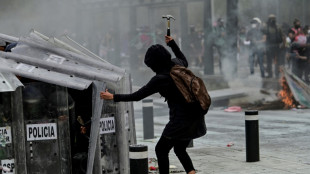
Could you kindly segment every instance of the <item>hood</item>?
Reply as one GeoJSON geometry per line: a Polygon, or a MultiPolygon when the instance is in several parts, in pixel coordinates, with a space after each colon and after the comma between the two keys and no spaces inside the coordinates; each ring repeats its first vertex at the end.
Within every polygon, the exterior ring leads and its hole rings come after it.
{"type": "Polygon", "coordinates": [[[157,73],[167,71],[167,70],[169,71],[171,67],[171,55],[168,50],[164,48],[165,47],[159,44],[155,44],[157,45],[153,45],[149,48],[148,49],[145,56],[144,63],[149,67],[155,72],[157,73]]]}

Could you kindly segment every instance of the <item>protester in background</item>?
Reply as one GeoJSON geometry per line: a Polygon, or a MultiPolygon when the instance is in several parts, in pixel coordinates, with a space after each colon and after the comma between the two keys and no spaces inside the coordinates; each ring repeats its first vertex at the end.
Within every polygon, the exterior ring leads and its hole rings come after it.
{"type": "Polygon", "coordinates": [[[265,77],[263,60],[264,60],[265,43],[266,39],[263,34],[261,30],[261,20],[258,18],[253,18],[251,21],[251,29],[248,31],[247,36],[247,41],[250,41],[250,52],[249,56],[250,72],[252,74],[254,74],[254,69],[255,55],[257,58],[257,60],[259,64],[261,73],[261,77],[263,78],[265,77]]]}
{"type": "Polygon", "coordinates": [[[107,90],[100,93],[100,98],[107,100],[114,100],[115,102],[126,101],[138,101],[151,95],[158,92],[166,99],[170,110],[169,114],[170,116],[169,121],[164,130],[161,137],[156,146],[155,150],[158,160],[159,170],[160,174],[169,174],[169,152],[173,147],[175,153],[188,174],[195,174],[195,170],[190,157],[186,151],[186,148],[191,140],[202,136],[206,134],[206,127],[204,117],[204,115],[199,108],[200,106],[194,103],[187,103],[184,97],[178,89],[169,74],[171,68],[175,65],[188,66],[188,62],[174,40],[170,36],[166,36],[166,42],[168,46],[170,46],[177,58],[171,59],[171,54],[161,45],[157,44],[152,46],[147,50],[144,61],[146,65],[152,69],[156,74],[148,83],[136,92],[129,94],[110,94],[107,90]]]}
{"type": "Polygon", "coordinates": [[[307,58],[304,73],[305,77],[305,81],[309,86],[310,84],[310,77],[309,79],[310,71],[310,37],[309,26],[305,26],[304,29],[304,33],[306,33],[307,40],[306,45],[306,52],[305,54],[307,58]]]}
{"type": "Polygon", "coordinates": [[[241,27],[240,28],[238,34],[238,50],[240,57],[246,57],[247,55],[248,50],[248,46],[247,42],[248,44],[246,37],[247,33],[246,28],[247,27],[243,26],[241,27]]]}
{"type": "Polygon", "coordinates": [[[294,26],[290,29],[294,32],[294,38],[300,33],[301,29],[301,23],[299,19],[295,19],[293,23],[294,26]]]}
{"type": "Polygon", "coordinates": [[[202,32],[201,29],[198,33],[198,42],[199,40],[198,45],[199,50],[197,51],[199,51],[198,56],[198,65],[199,67],[203,67],[204,66],[203,62],[204,54],[204,39],[205,35],[204,37],[204,32],[202,32]]]}
{"type": "Polygon", "coordinates": [[[221,18],[219,18],[215,27],[214,28],[213,44],[216,49],[219,56],[219,65],[221,74],[223,73],[222,70],[222,60],[225,55],[225,51],[226,33],[226,29],[224,24],[224,20],[221,18]]]}
{"type": "Polygon", "coordinates": [[[274,61],[275,71],[275,75],[278,79],[279,73],[279,62],[285,62],[279,60],[285,58],[279,56],[279,51],[280,47],[284,46],[282,30],[277,26],[276,19],[275,15],[271,14],[272,15],[269,15],[267,23],[264,29],[263,28],[263,32],[266,38],[266,49],[267,65],[266,69],[267,73],[268,73],[267,78],[272,78],[273,76],[273,70],[272,72],[273,63],[274,61]]]}
{"type": "Polygon", "coordinates": [[[189,47],[190,45],[189,54],[189,64],[192,65],[198,66],[202,63],[202,59],[199,56],[202,50],[201,41],[194,25],[192,25],[190,26],[189,41],[189,47]]]}
{"type": "Polygon", "coordinates": [[[292,41],[290,48],[290,57],[292,64],[292,70],[293,74],[294,74],[301,79],[302,79],[304,73],[307,66],[306,46],[307,40],[306,35],[305,35],[303,30],[300,30],[299,34],[296,36],[291,33],[295,32],[291,30],[290,33],[290,38],[292,41]]]}

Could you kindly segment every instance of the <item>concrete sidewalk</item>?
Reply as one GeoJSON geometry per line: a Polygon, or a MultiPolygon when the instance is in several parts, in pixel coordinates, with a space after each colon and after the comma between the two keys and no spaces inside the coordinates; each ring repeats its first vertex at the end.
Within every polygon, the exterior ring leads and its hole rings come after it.
{"type": "MultiPolygon", "coordinates": [[[[219,110],[211,110],[206,116],[206,122],[208,129],[207,135],[198,139],[194,140],[194,147],[187,149],[198,172],[202,174],[257,174],[310,174],[310,139],[309,135],[310,131],[310,110],[263,111],[259,113],[260,151],[260,162],[246,162],[245,136],[244,119],[244,112],[233,113],[229,113],[219,110]],[[231,141],[234,145],[230,147],[226,146],[231,141]]],[[[136,128],[138,144],[144,144],[148,146],[149,158],[156,158],[154,150],[157,142],[165,125],[168,121],[168,116],[163,114],[169,110],[162,106],[158,106],[154,107],[154,126],[155,138],[150,140],[143,140],[143,119],[138,115],[142,113],[139,110],[141,104],[135,103],[136,117],[136,128]]],[[[185,174],[184,170],[177,158],[172,150],[170,154],[170,165],[177,167],[170,170],[174,173],[180,173],[185,174]]]]}

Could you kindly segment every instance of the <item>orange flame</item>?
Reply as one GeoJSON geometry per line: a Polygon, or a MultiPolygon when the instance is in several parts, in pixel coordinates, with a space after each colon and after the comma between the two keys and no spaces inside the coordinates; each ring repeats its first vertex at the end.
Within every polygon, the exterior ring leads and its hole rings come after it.
{"type": "Polygon", "coordinates": [[[282,101],[285,105],[285,109],[295,108],[297,106],[293,103],[295,103],[292,92],[291,91],[288,85],[284,76],[280,79],[280,83],[282,87],[282,90],[279,91],[278,96],[282,101]]]}

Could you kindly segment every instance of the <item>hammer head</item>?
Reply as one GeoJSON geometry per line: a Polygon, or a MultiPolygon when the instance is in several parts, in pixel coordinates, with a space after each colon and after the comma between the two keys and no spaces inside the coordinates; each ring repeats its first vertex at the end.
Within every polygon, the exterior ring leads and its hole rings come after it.
{"type": "Polygon", "coordinates": [[[175,18],[171,15],[163,15],[162,18],[167,18],[165,19],[170,20],[171,18],[175,20],[175,18]]]}

